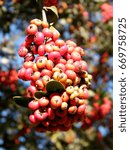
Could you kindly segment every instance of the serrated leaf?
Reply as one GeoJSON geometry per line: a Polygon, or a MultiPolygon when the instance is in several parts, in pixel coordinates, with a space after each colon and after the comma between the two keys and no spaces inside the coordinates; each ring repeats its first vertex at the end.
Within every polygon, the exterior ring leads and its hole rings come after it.
{"type": "Polygon", "coordinates": [[[35,92],[34,97],[34,99],[39,99],[45,96],[47,96],[47,93],[42,91],[37,91],[39,92],[35,92]]]}
{"type": "Polygon", "coordinates": [[[54,6],[50,6],[52,7],[44,7],[42,8],[46,11],[47,21],[50,23],[48,24],[53,24],[57,22],[59,15],[58,17],[58,12],[56,7],[54,6]]]}
{"type": "Polygon", "coordinates": [[[19,96],[14,96],[13,98],[16,104],[21,106],[24,107],[28,107],[28,103],[32,100],[34,99],[32,98],[19,96]]]}
{"type": "Polygon", "coordinates": [[[49,81],[46,86],[47,93],[51,93],[56,92],[60,93],[60,92],[65,90],[65,88],[62,83],[61,83],[57,81],[53,80],[54,81],[49,81]]]}

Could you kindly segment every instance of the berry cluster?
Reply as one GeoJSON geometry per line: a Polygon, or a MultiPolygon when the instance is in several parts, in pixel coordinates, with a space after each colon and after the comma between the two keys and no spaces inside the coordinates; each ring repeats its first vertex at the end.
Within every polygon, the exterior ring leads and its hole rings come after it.
{"type": "Polygon", "coordinates": [[[107,3],[105,3],[101,5],[101,9],[102,13],[101,11],[102,15],[103,18],[102,19],[103,22],[106,22],[110,20],[111,18],[112,20],[113,14],[113,6],[107,3]]]}
{"type": "Polygon", "coordinates": [[[47,131],[63,130],[65,131],[71,128],[72,124],[79,121],[83,120],[85,113],[86,105],[86,100],[88,97],[88,86],[90,86],[92,77],[87,71],[87,63],[81,57],[86,54],[83,49],[70,40],[66,41],[59,39],[59,32],[53,28],[49,27],[47,22],[42,21],[38,19],[33,19],[30,23],[26,30],[27,34],[25,41],[21,46],[18,51],[19,56],[24,58],[24,62],[22,68],[19,70],[18,75],[19,78],[26,81],[30,81],[30,85],[27,90],[27,97],[31,97],[34,99],[29,102],[28,106],[33,112],[29,117],[30,123],[37,125],[37,130],[43,131],[47,131]],[[37,91],[41,91],[46,93],[48,92],[46,88],[47,84],[52,81],[56,81],[63,85],[64,89],[62,92],[60,91],[53,92],[39,98],[37,98],[34,96],[37,91]]]}
{"type": "Polygon", "coordinates": [[[100,120],[105,118],[110,112],[112,107],[112,103],[110,99],[108,97],[104,97],[102,100],[102,102],[100,105],[99,101],[101,101],[99,95],[97,94],[95,94],[95,96],[93,100],[95,101],[93,102],[91,107],[86,110],[86,116],[83,122],[82,123],[82,127],[84,128],[88,128],[92,126],[95,121],[96,120],[100,120]]]}
{"type": "Polygon", "coordinates": [[[57,6],[58,4],[58,0],[44,0],[44,6],[48,7],[53,6],[57,6]]]}
{"type": "Polygon", "coordinates": [[[16,84],[18,79],[17,75],[17,71],[15,69],[11,69],[8,71],[4,71],[0,70],[0,89],[4,87],[6,88],[10,88],[12,91],[16,91],[16,84]]]}

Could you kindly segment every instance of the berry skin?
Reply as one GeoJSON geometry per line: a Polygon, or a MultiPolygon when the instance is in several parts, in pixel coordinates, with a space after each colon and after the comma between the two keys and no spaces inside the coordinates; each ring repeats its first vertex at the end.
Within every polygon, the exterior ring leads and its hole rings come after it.
{"type": "Polygon", "coordinates": [[[40,78],[41,74],[39,71],[36,71],[32,74],[31,79],[34,81],[36,81],[40,78]]]}
{"type": "Polygon", "coordinates": [[[41,58],[37,60],[36,64],[39,69],[43,69],[44,68],[46,64],[46,60],[42,58],[41,58]]]}
{"type": "Polygon", "coordinates": [[[53,38],[52,36],[53,41],[55,41],[59,38],[60,34],[59,32],[55,30],[54,32],[53,30],[53,38]]]}
{"type": "Polygon", "coordinates": [[[38,124],[40,122],[38,122],[33,114],[29,115],[29,121],[34,124],[38,124]]]}
{"type": "Polygon", "coordinates": [[[77,51],[76,53],[75,51],[71,53],[71,58],[75,61],[80,61],[81,60],[81,56],[77,51]]]}
{"type": "Polygon", "coordinates": [[[69,94],[67,92],[63,92],[61,96],[63,102],[68,102],[69,98],[69,94]]]}
{"type": "Polygon", "coordinates": [[[43,97],[39,99],[38,102],[41,107],[44,107],[48,105],[49,104],[49,100],[45,97],[43,97]]]}
{"type": "Polygon", "coordinates": [[[52,96],[51,94],[50,98],[51,96],[50,105],[53,106],[51,107],[55,109],[61,106],[62,102],[62,101],[61,97],[57,94],[56,94],[52,96]]]}
{"type": "Polygon", "coordinates": [[[24,61],[23,67],[27,69],[28,68],[32,68],[32,67],[34,63],[31,61],[26,61],[25,63],[24,61]]]}
{"type": "Polygon", "coordinates": [[[44,34],[41,32],[37,32],[34,37],[34,42],[36,45],[40,45],[43,44],[44,40],[44,34]]]}
{"type": "Polygon", "coordinates": [[[38,49],[38,53],[40,56],[44,56],[45,52],[45,45],[43,44],[41,45],[39,45],[38,49]]]}
{"type": "Polygon", "coordinates": [[[67,62],[65,59],[61,58],[60,59],[59,63],[61,63],[65,65],[67,62]]]}
{"type": "Polygon", "coordinates": [[[59,39],[55,41],[56,46],[62,47],[62,46],[66,43],[62,40],[59,39]]]}
{"type": "Polygon", "coordinates": [[[51,71],[47,69],[43,69],[41,72],[41,76],[45,76],[46,75],[50,77],[51,79],[52,75],[52,71],[51,71]]]}
{"type": "Polygon", "coordinates": [[[72,70],[66,70],[66,72],[65,72],[68,78],[72,80],[74,80],[76,77],[76,73],[72,70]]]}
{"type": "Polygon", "coordinates": [[[44,85],[42,81],[41,80],[37,80],[35,83],[35,85],[38,90],[42,90],[44,87],[44,85]]]}
{"type": "Polygon", "coordinates": [[[24,58],[24,62],[29,61],[33,61],[35,58],[33,53],[31,52],[29,52],[29,54],[28,52],[24,58]]]}
{"type": "Polygon", "coordinates": [[[62,56],[63,56],[68,52],[68,48],[67,45],[62,45],[64,46],[61,46],[59,51],[61,55],[62,56]]]}
{"type": "Polygon", "coordinates": [[[47,109],[48,117],[49,120],[54,120],[55,116],[54,110],[50,107],[47,109]]]}
{"type": "Polygon", "coordinates": [[[49,26],[48,22],[42,21],[41,23],[43,27],[44,28],[48,28],[49,26]]]}
{"type": "Polygon", "coordinates": [[[45,47],[45,52],[49,53],[52,52],[53,52],[53,45],[51,44],[46,44],[45,47]]]}
{"type": "Polygon", "coordinates": [[[35,62],[32,67],[32,68],[34,72],[39,71],[37,66],[35,62]]]}
{"type": "Polygon", "coordinates": [[[85,88],[84,93],[83,99],[87,99],[89,96],[88,90],[86,89],[85,88]]]}
{"type": "Polygon", "coordinates": [[[83,61],[76,61],[74,62],[75,70],[74,70],[76,73],[84,71],[87,71],[87,63],[86,62],[82,60],[83,61]]]}
{"type": "Polygon", "coordinates": [[[38,31],[38,29],[36,25],[34,24],[30,24],[27,28],[26,33],[27,31],[27,34],[31,35],[35,35],[38,31]]]}
{"type": "Polygon", "coordinates": [[[54,66],[54,65],[53,61],[49,60],[47,60],[46,63],[46,67],[48,70],[52,70],[54,66]]]}
{"type": "Polygon", "coordinates": [[[56,67],[63,71],[64,73],[65,71],[65,65],[61,63],[59,63],[54,67],[56,67]]]}
{"type": "Polygon", "coordinates": [[[85,61],[82,60],[80,61],[81,65],[82,71],[87,71],[87,67],[88,69],[87,64],[85,61]]]}
{"type": "Polygon", "coordinates": [[[27,80],[31,80],[33,72],[32,68],[28,68],[27,70],[26,68],[25,75],[25,79],[27,80]]]}
{"type": "Polygon", "coordinates": [[[27,89],[27,96],[29,97],[33,97],[35,93],[37,90],[35,86],[29,86],[27,89]]]}
{"type": "MultiPolygon", "coordinates": [[[[67,102],[62,102],[61,107],[62,110],[66,110],[68,107],[68,103],[67,102]]],[[[63,101],[63,99],[61,100],[63,101]]]]}
{"type": "Polygon", "coordinates": [[[42,33],[43,33],[45,37],[50,38],[53,36],[53,32],[49,29],[48,28],[44,28],[42,31],[42,33]]]}
{"type": "Polygon", "coordinates": [[[73,70],[74,71],[75,70],[75,66],[73,64],[69,63],[68,62],[65,66],[66,70],[73,70]]]}
{"type": "Polygon", "coordinates": [[[30,24],[35,24],[36,26],[40,26],[42,23],[43,22],[39,19],[34,19],[30,21],[30,24]]]}
{"type": "Polygon", "coordinates": [[[45,87],[46,85],[50,80],[50,77],[48,75],[44,75],[42,78],[42,82],[45,87]]]}
{"type": "Polygon", "coordinates": [[[21,80],[25,80],[25,74],[26,70],[23,66],[18,72],[18,78],[23,79],[21,80]]]}
{"type": "Polygon", "coordinates": [[[46,127],[48,127],[50,125],[50,121],[48,121],[44,120],[43,122],[42,120],[42,125],[46,127]]]}
{"type": "Polygon", "coordinates": [[[77,110],[77,114],[83,114],[86,108],[86,104],[82,104],[84,105],[80,105],[77,110]]]}
{"type": "Polygon", "coordinates": [[[25,57],[27,55],[28,51],[28,49],[26,48],[27,47],[21,46],[18,51],[19,56],[21,57],[25,57]]]}
{"type": "Polygon", "coordinates": [[[59,52],[55,51],[54,52],[50,52],[48,55],[48,59],[55,63],[58,63],[60,59],[61,56],[59,52]]]}
{"type": "Polygon", "coordinates": [[[74,92],[74,87],[72,86],[68,86],[66,89],[66,93],[71,94],[74,92]]]}
{"type": "Polygon", "coordinates": [[[65,83],[67,79],[67,75],[64,73],[60,73],[58,80],[63,83],[65,83]]]}
{"type": "Polygon", "coordinates": [[[48,114],[47,112],[43,112],[39,109],[37,109],[36,111],[35,109],[34,115],[36,119],[36,120],[41,121],[45,120],[47,118],[48,114]]]}
{"type": "Polygon", "coordinates": [[[35,110],[39,108],[39,102],[37,100],[33,100],[28,103],[28,108],[32,109],[30,110],[35,110]]]}
{"type": "Polygon", "coordinates": [[[68,113],[71,114],[75,114],[77,110],[77,107],[75,106],[70,106],[68,109],[68,113]]]}

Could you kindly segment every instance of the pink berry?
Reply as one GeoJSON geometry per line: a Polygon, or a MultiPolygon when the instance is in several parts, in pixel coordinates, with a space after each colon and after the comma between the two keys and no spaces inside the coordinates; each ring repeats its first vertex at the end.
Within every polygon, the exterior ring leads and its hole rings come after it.
{"type": "Polygon", "coordinates": [[[55,63],[58,63],[60,59],[61,56],[59,52],[55,51],[48,54],[48,59],[55,63]]]}
{"type": "Polygon", "coordinates": [[[27,55],[28,51],[29,50],[25,47],[23,46],[19,48],[18,53],[20,57],[25,57],[27,55]]]}
{"type": "Polygon", "coordinates": [[[62,102],[62,101],[61,97],[57,94],[55,95],[51,96],[53,95],[49,96],[51,97],[50,104],[52,107],[53,108],[55,109],[61,106],[62,102]]]}
{"type": "Polygon", "coordinates": [[[77,51],[76,53],[75,51],[71,53],[71,58],[75,61],[80,61],[81,60],[81,56],[77,51]]]}
{"type": "Polygon", "coordinates": [[[33,97],[35,93],[37,90],[35,86],[29,86],[27,89],[27,96],[29,97],[33,97]]]}
{"type": "Polygon", "coordinates": [[[74,80],[76,77],[76,73],[72,70],[66,70],[66,72],[65,72],[68,78],[72,80],[74,80]]]}
{"type": "Polygon", "coordinates": [[[23,66],[18,72],[18,78],[23,79],[21,80],[25,80],[25,74],[26,70],[23,66]]]}
{"type": "Polygon", "coordinates": [[[45,97],[43,97],[39,99],[38,102],[41,107],[44,107],[48,105],[49,104],[49,100],[45,97]]]}
{"type": "Polygon", "coordinates": [[[37,100],[33,100],[28,103],[28,108],[32,109],[30,110],[35,110],[39,108],[39,104],[37,100]]]}
{"type": "Polygon", "coordinates": [[[48,119],[53,120],[55,118],[55,114],[53,109],[50,107],[47,109],[48,117],[48,119]]]}
{"type": "Polygon", "coordinates": [[[39,45],[43,44],[44,40],[44,34],[41,32],[37,32],[34,37],[34,43],[38,45],[39,45]]]}
{"type": "Polygon", "coordinates": [[[32,77],[33,72],[32,68],[28,68],[27,70],[26,68],[25,75],[25,79],[27,80],[31,80],[31,75],[32,77]]]}
{"type": "Polygon", "coordinates": [[[28,52],[24,58],[24,61],[33,61],[35,58],[32,52],[29,52],[29,54],[28,52]]]}
{"type": "Polygon", "coordinates": [[[38,30],[37,26],[34,24],[30,24],[27,28],[26,32],[27,30],[27,34],[32,35],[36,34],[38,30]]]}
{"type": "Polygon", "coordinates": [[[41,76],[43,76],[48,75],[51,79],[52,75],[52,71],[51,71],[47,69],[43,69],[41,72],[41,76]]]}
{"type": "Polygon", "coordinates": [[[62,46],[62,48],[61,46],[59,51],[62,57],[63,56],[68,52],[68,47],[65,45],[62,46]]]}
{"type": "Polygon", "coordinates": [[[45,45],[43,44],[39,46],[38,49],[38,53],[40,56],[44,56],[45,52],[45,45]]]}
{"type": "Polygon", "coordinates": [[[38,124],[40,122],[38,122],[33,114],[29,115],[29,121],[34,124],[38,124]]]}
{"type": "Polygon", "coordinates": [[[45,37],[51,38],[53,36],[53,32],[48,28],[44,28],[42,31],[42,33],[43,33],[45,37]]]}
{"type": "Polygon", "coordinates": [[[36,111],[35,109],[34,115],[36,119],[36,120],[41,121],[45,120],[47,118],[48,114],[47,112],[43,112],[39,109],[37,109],[36,111]]]}

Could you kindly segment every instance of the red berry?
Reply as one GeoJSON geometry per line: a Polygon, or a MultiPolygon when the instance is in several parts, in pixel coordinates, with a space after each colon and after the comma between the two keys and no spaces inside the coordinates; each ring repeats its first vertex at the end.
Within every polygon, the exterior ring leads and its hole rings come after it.
{"type": "Polygon", "coordinates": [[[48,114],[47,112],[43,112],[39,109],[37,109],[36,111],[35,109],[34,115],[36,119],[36,120],[41,121],[45,120],[47,118],[48,114]]]}
{"type": "Polygon", "coordinates": [[[48,28],[44,28],[42,31],[42,33],[43,33],[45,37],[51,38],[53,36],[53,32],[48,28]]]}
{"type": "Polygon", "coordinates": [[[76,77],[76,73],[72,70],[66,70],[65,72],[68,78],[72,80],[74,80],[76,77]]]}
{"type": "Polygon", "coordinates": [[[19,48],[18,53],[20,57],[25,57],[27,55],[28,51],[29,50],[25,47],[23,46],[19,48]]]}
{"type": "Polygon", "coordinates": [[[40,56],[44,56],[45,52],[45,45],[43,44],[39,46],[38,49],[38,53],[40,56]]]}
{"type": "Polygon", "coordinates": [[[27,28],[26,32],[27,30],[27,34],[32,35],[36,34],[38,30],[37,26],[34,24],[30,24],[27,28]]]}
{"type": "Polygon", "coordinates": [[[39,99],[38,102],[41,107],[44,107],[48,105],[49,104],[49,100],[45,97],[43,97],[39,99]]]}
{"type": "Polygon", "coordinates": [[[53,51],[55,52],[50,52],[48,55],[48,59],[55,63],[58,63],[60,59],[61,56],[59,52],[53,51]]]}
{"type": "Polygon", "coordinates": [[[60,96],[58,95],[60,94],[54,94],[56,95],[51,96],[53,95],[49,96],[51,97],[50,104],[52,107],[53,108],[55,109],[61,106],[62,102],[62,100],[60,96]]]}
{"type": "Polygon", "coordinates": [[[34,42],[36,45],[40,45],[43,44],[44,40],[44,34],[41,32],[37,32],[34,37],[34,42]]]}
{"type": "Polygon", "coordinates": [[[37,100],[33,100],[28,103],[28,108],[32,109],[30,110],[35,110],[39,108],[39,104],[37,100]]]}

